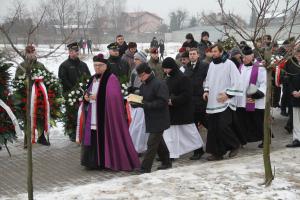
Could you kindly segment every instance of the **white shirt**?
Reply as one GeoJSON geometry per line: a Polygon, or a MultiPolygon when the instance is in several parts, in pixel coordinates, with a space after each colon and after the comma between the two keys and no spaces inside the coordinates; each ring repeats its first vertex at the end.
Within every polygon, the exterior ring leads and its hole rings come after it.
{"type": "MultiPolygon", "coordinates": [[[[96,101],[90,101],[91,107],[91,128],[92,130],[96,130],[97,128],[97,122],[96,124],[97,118],[97,106],[96,101]]],[[[99,78],[98,80],[94,79],[93,81],[91,93],[92,95],[96,95],[97,96],[99,86],[100,82],[99,78]]]]}
{"type": "Polygon", "coordinates": [[[210,114],[224,112],[229,106],[232,110],[236,110],[236,97],[232,97],[222,104],[217,101],[219,94],[224,92],[229,95],[236,96],[241,96],[243,93],[241,89],[240,82],[241,76],[235,64],[231,60],[227,59],[224,63],[215,64],[212,62],[210,63],[205,83],[204,84],[204,91],[209,92],[208,98],[208,102],[206,112],[210,114]]]}
{"type": "MultiPolygon", "coordinates": [[[[246,93],[249,85],[252,69],[253,68],[252,66],[248,66],[242,65],[241,68],[241,83],[243,92],[243,96],[237,97],[237,107],[240,107],[245,108],[246,106],[246,100],[247,96],[246,93]]],[[[266,94],[267,84],[267,76],[266,69],[263,67],[259,67],[258,75],[256,85],[258,89],[259,90],[265,94],[266,94]]],[[[258,109],[265,109],[265,97],[263,97],[263,98],[255,100],[255,108],[258,109]]]]}

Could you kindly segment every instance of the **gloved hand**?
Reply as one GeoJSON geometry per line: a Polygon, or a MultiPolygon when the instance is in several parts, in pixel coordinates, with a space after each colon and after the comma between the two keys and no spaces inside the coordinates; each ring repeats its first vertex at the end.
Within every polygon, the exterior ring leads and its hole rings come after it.
{"type": "Polygon", "coordinates": [[[132,102],[130,102],[131,107],[134,108],[140,108],[138,107],[143,108],[143,104],[132,102]]]}

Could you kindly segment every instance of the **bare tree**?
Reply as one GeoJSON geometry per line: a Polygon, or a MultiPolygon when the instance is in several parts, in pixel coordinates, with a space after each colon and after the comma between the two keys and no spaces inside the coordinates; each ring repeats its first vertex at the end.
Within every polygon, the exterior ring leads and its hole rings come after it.
{"type": "MultiPolygon", "coordinates": [[[[21,68],[25,72],[27,89],[26,90],[27,95],[26,106],[26,117],[25,138],[27,138],[27,179],[28,199],[33,200],[33,184],[32,175],[33,171],[32,158],[31,129],[30,105],[31,91],[32,80],[31,79],[31,72],[33,65],[25,55],[22,50],[17,47],[14,42],[11,38],[11,30],[14,26],[16,21],[24,16],[23,10],[25,5],[20,1],[16,1],[12,3],[14,3],[15,9],[15,13],[8,17],[10,23],[1,24],[0,27],[0,31],[4,36],[7,40],[11,48],[5,47],[4,51],[8,52],[13,51],[9,54],[15,54],[21,58],[24,62],[23,68],[18,64],[17,66],[21,68]]],[[[25,31],[24,35],[27,39],[25,45],[32,43],[32,36],[37,32],[45,17],[46,9],[45,7],[40,14],[31,24],[25,31]]],[[[70,35],[65,37],[65,38],[60,45],[52,51],[43,55],[40,55],[39,58],[47,58],[53,54],[70,38],[71,34],[70,35]]],[[[17,56],[7,56],[6,58],[13,62],[18,63],[13,59],[17,56]]]]}
{"type": "MultiPolygon", "coordinates": [[[[283,10],[280,10],[281,6],[279,6],[280,0],[247,0],[255,14],[255,20],[252,21],[253,28],[250,29],[242,26],[236,20],[236,16],[229,12],[226,12],[224,8],[225,0],[217,0],[220,8],[223,22],[223,29],[215,27],[218,31],[222,32],[226,37],[234,36],[246,41],[251,42],[255,49],[258,49],[255,41],[267,33],[269,26],[278,16],[283,15],[283,21],[276,28],[272,35],[272,40],[271,47],[265,48],[263,52],[258,52],[259,56],[265,61],[265,65],[267,72],[267,85],[266,100],[264,122],[264,142],[263,154],[265,177],[264,185],[269,186],[274,178],[270,158],[271,127],[270,123],[271,121],[271,117],[272,75],[272,70],[274,69],[275,65],[271,63],[272,48],[276,41],[282,38],[283,35],[288,36],[288,39],[290,39],[296,16],[299,14],[299,1],[295,0],[285,0],[285,5],[283,10]],[[288,11],[292,11],[290,15],[288,11]]],[[[213,25],[219,23],[215,19],[206,17],[204,14],[203,18],[213,25]]],[[[293,55],[293,48],[290,48],[290,52],[286,53],[285,59],[290,59],[293,55]]],[[[295,41],[296,41],[300,38],[300,34],[296,33],[295,41]]],[[[294,42],[293,46],[297,45],[298,42],[294,42]]],[[[236,40],[236,46],[239,46],[236,40]]]]}
{"type": "Polygon", "coordinates": [[[179,9],[175,11],[174,11],[169,14],[170,18],[170,27],[171,31],[174,31],[182,29],[184,21],[185,21],[188,16],[188,14],[186,10],[179,9]]]}

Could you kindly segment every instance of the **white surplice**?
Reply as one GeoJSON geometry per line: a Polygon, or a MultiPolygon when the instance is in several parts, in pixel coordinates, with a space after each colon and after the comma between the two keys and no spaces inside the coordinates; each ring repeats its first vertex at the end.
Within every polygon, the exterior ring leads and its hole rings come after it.
{"type": "Polygon", "coordinates": [[[146,129],[144,112],[143,108],[132,108],[130,105],[130,112],[132,121],[131,122],[129,127],[129,131],[135,148],[138,153],[142,153],[146,151],[147,149],[147,140],[148,142],[149,133],[146,133],[146,129]]]}
{"type": "Polygon", "coordinates": [[[168,129],[164,131],[163,136],[166,144],[170,153],[170,158],[179,158],[180,156],[193,151],[202,147],[203,147],[203,141],[194,123],[190,124],[182,125],[173,125],[168,129]]]}

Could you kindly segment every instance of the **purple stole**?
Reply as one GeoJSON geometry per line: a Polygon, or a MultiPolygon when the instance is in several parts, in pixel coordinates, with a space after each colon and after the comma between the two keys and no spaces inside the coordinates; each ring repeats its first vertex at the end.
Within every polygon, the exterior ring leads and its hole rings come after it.
{"type": "MultiPolygon", "coordinates": [[[[256,85],[258,76],[259,66],[259,62],[257,62],[253,64],[251,73],[250,78],[249,85],[252,84],[256,85]]],[[[246,104],[246,111],[251,112],[255,111],[255,102],[252,103],[248,102],[246,104]]]]}

